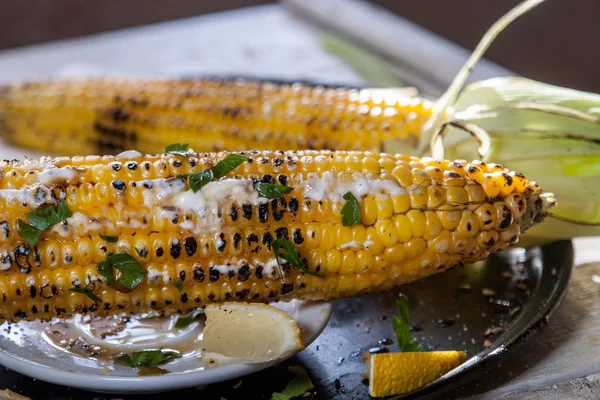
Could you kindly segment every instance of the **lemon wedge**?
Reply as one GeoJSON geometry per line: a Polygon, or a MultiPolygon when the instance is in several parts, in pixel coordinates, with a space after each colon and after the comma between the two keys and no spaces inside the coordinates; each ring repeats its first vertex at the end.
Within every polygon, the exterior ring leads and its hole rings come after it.
{"type": "Polygon", "coordinates": [[[296,321],[285,312],[269,305],[261,304],[233,303],[224,303],[216,305],[210,305],[205,308],[206,322],[203,337],[203,358],[206,366],[237,363],[260,363],[289,357],[304,348],[299,328],[296,321]]]}
{"type": "Polygon", "coordinates": [[[429,383],[442,376],[464,362],[466,358],[466,353],[459,351],[433,351],[431,352],[418,352],[384,353],[371,355],[368,362],[369,378],[369,392],[372,397],[378,397],[403,394],[409,393],[429,383]]]}

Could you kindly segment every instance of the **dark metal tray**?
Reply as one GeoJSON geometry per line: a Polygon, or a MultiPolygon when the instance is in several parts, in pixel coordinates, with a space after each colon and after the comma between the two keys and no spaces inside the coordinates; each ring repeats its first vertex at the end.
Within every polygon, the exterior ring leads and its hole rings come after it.
{"type": "MultiPolygon", "coordinates": [[[[309,372],[316,387],[316,394],[311,398],[344,400],[368,398],[368,388],[361,375],[365,370],[362,353],[376,347],[397,351],[396,344],[381,346],[379,340],[394,339],[391,318],[395,313],[395,301],[399,292],[409,296],[411,317],[416,337],[433,349],[461,349],[467,351],[468,359],[463,365],[412,394],[408,398],[431,399],[443,396],[453,398],[452,389],[460,385],[476,385],[475,381],[481,370],[502,359],[510,359],[511,352],[518,351],[518,343],[547,324],[548,319],[566,294],[573,266],[573,247],[570,241],[562,241],[544,247],[525,250],[516,248],[507,250],[480,263],[457,268],[439,275],[384,293],[361,296],[336,301],[332,318],[322,335],[308,348],[297,357],[278,367],[273,367],[247,377],[202,388],[196,388],[161,394],[144,395],[144,399],[199,398],[205,400],[270,399],[272,391],[281,391],[289,376],[285,365],[301,362],[309,372]],[[487,335],[488,328],[502,327],[505,331],[487,335]]],[[[111,399],[116,397],[101,395],[37,381],[8,370],[0,372],[0,389],[8,388],[36,399],[111,399]]],[[[138,398],[133,395],[121,398],[138,398]]]]}

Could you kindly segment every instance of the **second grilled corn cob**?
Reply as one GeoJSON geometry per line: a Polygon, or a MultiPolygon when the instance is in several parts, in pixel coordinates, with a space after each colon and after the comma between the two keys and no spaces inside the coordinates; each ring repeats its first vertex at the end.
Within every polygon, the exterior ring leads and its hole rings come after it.
{"type": "Polygon", "coordinates": [[[46,318],[79,312],[114,313],[121,311],[145,311],[184,312],[211,302],[238,301],[265,301],[284,298],[326,299],[382,290],[438,273],[457,264],[479,260],[516,242],[520,233],[544,217],[555,200],[523,176],[495,164],[440,161],[399,155],[354,152],[302,151],[241,153],[246,159],[220,179],[207,180],[197,193],[190,189],[192,178],[184,175],[218,167],[228,153],[146,155],[131,151],[118,156],[60,158],[1,163],[0,189],[0,318],[46,318]],[[125,253],[141,266],[143,274],[134,290],[108,284],[100,265],[112,253],[125,253]],[[25,242],[22,222],[34,224],[30,212],[63,201],[73,215],[44,231],[35,245],[25,242]],[[276,239],[286,239],[298,250],[304,271],[281,260],[280,270],[272,245],[276,239]],[[348,191],[358,200],[359,220],[352,226],[342,225],[342,211],[348,191]],[[267,199],[256,190],[261,183],[293,187],[279,198],[267,199]],[[70,290],[89,291],[90,297],[70,290]]]}
{"type": "Polygon", "coordinates": [[[381,151],[385,141],[402,139],[403,143],[416,144],[421,124],[430,116],[430,102],[401,95],[394,96],[393,100],[375,95],[369,90],[256,81],[203,79],[191,80],[133,80],[104,79],[96,80],[27,83],[0,87],[0,135],[11,143],[63,155],[88,154],[113,154],[131,148],[154,154],[173,142],[189,143],[196,151],[267,149],[316,149],[381,151]]]}

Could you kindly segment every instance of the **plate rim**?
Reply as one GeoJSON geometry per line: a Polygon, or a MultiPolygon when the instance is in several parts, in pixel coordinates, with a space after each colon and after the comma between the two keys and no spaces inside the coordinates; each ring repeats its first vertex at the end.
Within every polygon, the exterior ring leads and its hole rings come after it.
{"type": "MultiPolygon", "coordinates": [[[[174,390],[215,383],[244,376],[262,370],[282,361],[281,359],[255,364],[234,364],[201,370],[174,372],[163,375],[141,376],[106,376],[85,372],[64,371],[41,364],[13,354],[0,347],[0,365],[26,376],[54,384],[102,393],[127,394],[140,394],[174,390]]],[[[333,301],[311,301],[307,301],[312,307],[318,306],[322,307],[320,312],[324,314],[323,322],[312,333],[303,338],[306,347],[316,340],[326,327],[331,317],[333,310],[333,301]]],[[[288,358],[296,355],[292,354],[288,358]]]]}

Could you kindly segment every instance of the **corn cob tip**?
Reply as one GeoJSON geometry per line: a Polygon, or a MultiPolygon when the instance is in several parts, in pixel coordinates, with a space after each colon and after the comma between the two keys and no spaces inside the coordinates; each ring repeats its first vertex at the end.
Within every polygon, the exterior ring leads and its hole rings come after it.
{"type": "Polygon", "coordinates": [[[556,205],[557,203],[553,193],[547,192],[541,192],[531,196],[528,200],[526,210],[519,219],[520,232],[523,233],[534,225],[543,221],[548,214],[550,209],[556,205]]]}

